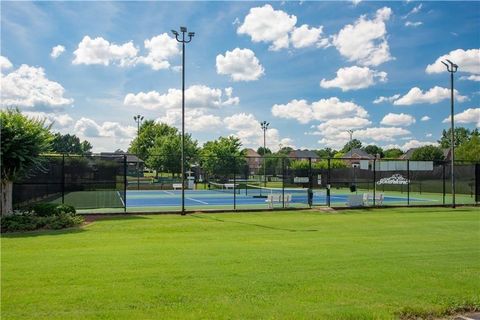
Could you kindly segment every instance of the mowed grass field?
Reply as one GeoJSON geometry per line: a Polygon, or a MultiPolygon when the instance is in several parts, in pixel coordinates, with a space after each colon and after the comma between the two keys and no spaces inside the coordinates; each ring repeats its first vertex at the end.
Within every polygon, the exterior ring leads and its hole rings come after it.
{"type": "Polygon", "coordinates": [[[458,208],[454,210],[442,208],[373,209],[330,213],[312,211],[171,215],[118,217],[95,221],[79,229],[21,234],[2,235],[1,302],[1,319],[396,319],[401,313],[440,314],[459,306],[480,307],[480,210],[476,208],[458,208]]]}

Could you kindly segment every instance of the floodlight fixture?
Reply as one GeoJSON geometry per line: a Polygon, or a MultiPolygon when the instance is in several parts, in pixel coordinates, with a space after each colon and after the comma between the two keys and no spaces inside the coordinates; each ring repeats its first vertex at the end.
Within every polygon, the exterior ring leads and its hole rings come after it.
{"type": "Polygon", "coordinates": [[[187,28],[185,27],[180,27],[180,32],[181,32],[184,33],[182,32],[187,32],[187,28]]]}

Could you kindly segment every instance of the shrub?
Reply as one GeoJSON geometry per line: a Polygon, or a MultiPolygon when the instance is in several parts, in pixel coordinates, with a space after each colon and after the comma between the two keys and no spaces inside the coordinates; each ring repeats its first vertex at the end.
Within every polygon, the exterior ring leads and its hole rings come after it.
{"type": "Polygon", "coordinates": [[[2,217],[0,221],[1,229],[2,232],[6,232],[29,231],[41,229],[60,229],[72,227],[79,225],[84,221],[84,218],[76,215],[75,208],[69,205],[45,204],[41,204],[33,207],[31,211],[23,212],[19,214],[2,217]]]}
{"type": "Polygon", "coordinates": [[[41,217],[45,217],[54,215],[56,213],[56,209],[58,206],[58,204],[50,203],[42,203],[35,205],[32,209],[34,214],[41,217]]]}

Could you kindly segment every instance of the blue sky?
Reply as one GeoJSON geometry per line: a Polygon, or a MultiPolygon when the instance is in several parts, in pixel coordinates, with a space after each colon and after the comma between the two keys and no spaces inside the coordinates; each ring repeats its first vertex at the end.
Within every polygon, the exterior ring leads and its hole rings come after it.
{"type": "Polygon", "coordinates": [[[135,113],[179,127],[181,75],[181,51],[170,31],[184,25],[196,33],[186,52],[187,119],[185,128],[201,143],[228,134],[239,136],[245,146],[257,148],[263,141],[259,121],[270,121],[267,143],[272,150],[284,146],[317,149],[327,147],[340,148],[348,139],[347,129],[355,129],[354,136],[364,143],[406,149],[436,142],[443,129],[449,127],[449,77],[440,61],[448,57],[460,66],[456,76],[456,124],[471,128],[480,127],[480,2],[223,2],[9,2],[1,1],[1,108],[17,106],[29,116],[46,117],[56,131],[75,134],[92,142],[95,151],[125,150],[136,133],[135,113]]]}

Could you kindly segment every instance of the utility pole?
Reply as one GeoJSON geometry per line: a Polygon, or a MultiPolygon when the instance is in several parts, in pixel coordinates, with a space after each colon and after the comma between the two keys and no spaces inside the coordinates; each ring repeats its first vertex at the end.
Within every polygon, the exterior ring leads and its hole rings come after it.
{"type": "Polygon", "coordinates": [[[182,112],[181,149],[181,171],[182,193],[182,203],[181,214],[185,216],[185,44],[190,42],[195,34],[194,32],[188,32],[188,40],[186,40],[185,35],[187,32],[187,27],[180,27],[180,31],[182,35],[181,39],[179,39],[179,34],[176,30],[171,30],[175,37],[178,42],[182,43],[182,112]]]}

